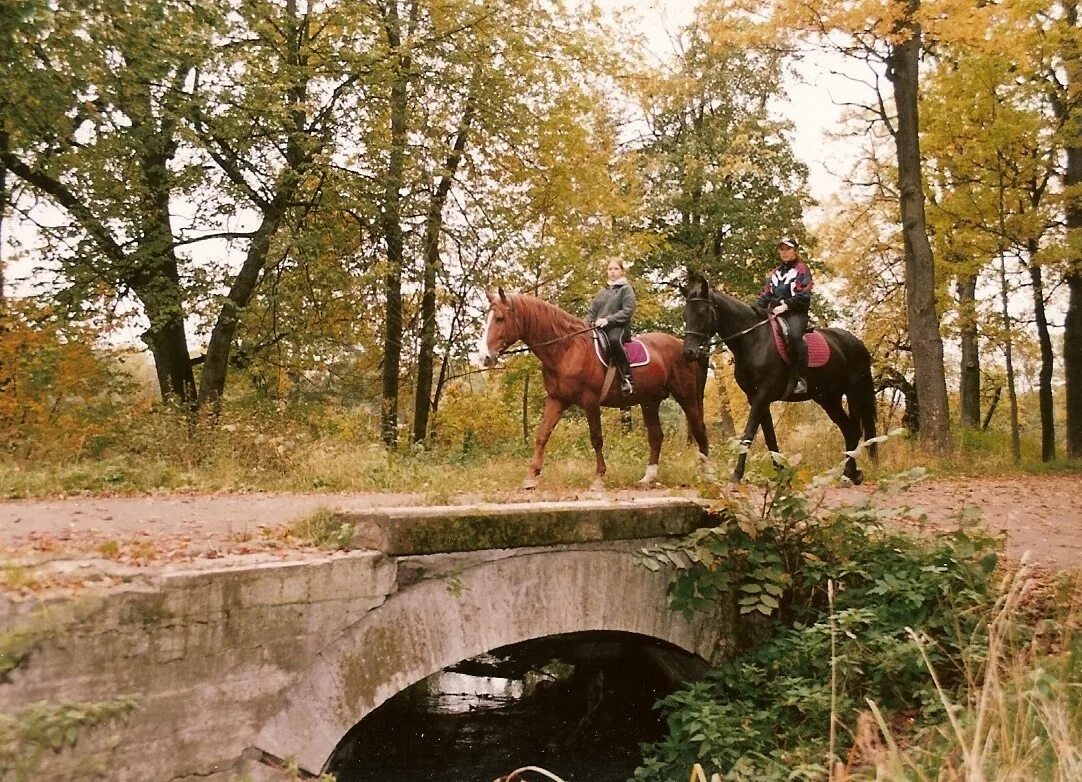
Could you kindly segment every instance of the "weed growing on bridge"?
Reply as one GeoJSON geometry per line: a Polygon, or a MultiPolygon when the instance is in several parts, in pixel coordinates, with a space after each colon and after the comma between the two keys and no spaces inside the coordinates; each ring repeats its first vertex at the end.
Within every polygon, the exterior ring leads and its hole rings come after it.
{"type": "Polygon", "coordinates": [[[353,523],[343,520],[333,511],[327,508],[320,508],[308,516],[292,525],[286,533],[287,537],[307,545],[334,550],[343,550],[351,544],[354,531],[353,523]]]}
{"type": "MultiPolygon", "coordinates": [[[[29,782],[38,778],[37,770],[41,757],[47,752],[56,752],[77,742],[83,729],[102,726],[124,718],[135,708],[136,700],[126,697],[103,702],[35,703],[16,714],[0,714],[0,778],[14,782],[29,782]]],[[[78,777],[93,776],[92,770],[81,768],[78,777]]]]}
{"type": "MultiPolygon", "coordinates": [[[[985,680],[990,621],[997,599],[998,542],[964,522],[952,533],[918,539],[883,527],[883,512],[865,505],[828,509],[815,496],[830,476],[813,477],[793,463],[777,469],[759,461],[750,484],[716,502],[717,526],[694,533],[680,542],[643,550],[643,565],[674,568],[671,596],[673,608],[688,613],[721,607],[739,618],[734,655],[700,680],[660,702],[668,723],[668,738],[650,747],[635,779],[654,782],[684,778],[695,762],[727,781],[825,779],[837,758],[826,759],[831,724],[860,726],[868,698],[889,716],[889,727],[912,741],[926,741],[923,732],[945,723],[970,686],[985,680]],[[828,608],[827,584],[835,584],[833,613],[828,608]],[[928,668],[938,672],[934,683],[928,668]]],[[[859,764],[860,729],[848,736],[843,730],[838,753],[859,764]]],[[[1010,622],[1019,639],[1030,637],[1023,617],[1016,615],[1010,622]]],[[[899,479],[903,483],[920,476],[910,472],[899,479]]]]}

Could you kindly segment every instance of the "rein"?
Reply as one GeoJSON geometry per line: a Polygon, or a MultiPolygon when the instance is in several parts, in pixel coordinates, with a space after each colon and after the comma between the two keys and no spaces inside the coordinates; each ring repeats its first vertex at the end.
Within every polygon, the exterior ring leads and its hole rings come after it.
{"type": "Polygon", "coordinates": [[[528,345],[511,350],[505,349],[499,352],[497,356],[511,355],[520,353],[529,352],[534,347],[541,347],[556,343],[587,332],[593,331],[595,326],[587,326],[587,327],[562,336],[534,344],[532,347],[528,345]]]}
{"type": "MultiPolygon", "coordinates": [[[[534,347],[541,347],[556,343],[587,332],[594,331],[594,326],[593,325],[559,337],[535,344],[534,347]]],[[[456,374],[446,378],[445,382],[471,375],[487,371],[491,371],[505,368],[494,364],[493,366],[475,369],[462,373],[456,374]]],[[[525,353],[531,350],[531,346],[524,346],[513,349],[504,349],[497,354],[497,357],[525,353]]]]}
{"type": "MultiPolygon", "coordinates": [[[[730,340],[748,333],[763,325],[768,323],[770,318],[768,317],[746,328],[725,337],[720,337],[718,341],[726,343],[730,340]]],[[[717,316],[714,302],[708,297],[695,297],[693,298],[688,298],[687,301],[699,301],[706,302],[711,308],[713,320],[716,324],[717,316]]],[[[709,342],[715,335],[691,330],[684,330],[685,337],[689,335],[702,336],[709,342]]]]}

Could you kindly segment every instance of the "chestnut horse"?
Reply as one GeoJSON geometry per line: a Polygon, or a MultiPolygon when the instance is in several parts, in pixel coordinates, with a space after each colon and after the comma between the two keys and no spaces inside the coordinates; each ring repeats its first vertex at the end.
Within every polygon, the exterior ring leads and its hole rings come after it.
{"type": "Polygon", "coordinates": [[[585,411],[596,456],[596,476],[591,488],[602,489],[606,466],[602,451],[601,407],[640,405],[648,435],[651,459],[640,484],[648,486],[656,481],[663,433],[659,417],[660,403],[671,394],[684,411],[690,432],[698,445],[700,458],[705,470],[709,470],[707,437],[699,388],[699,362],[684,358],[682,342],[672,335],[657,333],[637,335],[650,352],[649,363],[633,369],[634,394],[623,397],[616,382],[601,399],[607,370],[599,361],[592,342],[592,330],[586,322],[541,299],[527,295],[505,295],[501,287],[497,294],[488,292],[490,305],[484,330],[477,344],[483,366],[494,366],[500,354],[517,341],[522,341],[541,362],[546,396],[544,411],[536,436],[535,453],[522,487],[529,489],[537,485],[547,442],[564,411],[571,405],[579,405],[585,411]]]}
{"type": "MultiPolygon", "coordinates": [[[[800,402],[811,400],[819,404],[843,434],[846,454],[844,475],[857,485],[864,479],[850,453],[856,449],[862,436],[867,442],[876,438],[876,404],[870,354],[861,340],[849,332],[838,328],[817,329],[829,346],[829,359],[821,366],[807,369],[808,393],[786,398],[791,369],[776,350],[766,311],[711,288],[703,274],[693,274],[686,291],[684,355],[690,360],[702,357],[709,349],[709,340],[716,333],[733,354],[736,381],[747,397],[750,407],[748,421],[740,442],[746,447],[738,457],[732,480],[739,483],[744,473],[747,452],[758,429],[762,428],[767,447],[772,452],[779,452],[770,409],[772,401],[800,402]],[[848,412],[841,403],[844,395],[848,412]]],[[[866,447],[873,461],[877,459],[876,443],[866,447]]]]}

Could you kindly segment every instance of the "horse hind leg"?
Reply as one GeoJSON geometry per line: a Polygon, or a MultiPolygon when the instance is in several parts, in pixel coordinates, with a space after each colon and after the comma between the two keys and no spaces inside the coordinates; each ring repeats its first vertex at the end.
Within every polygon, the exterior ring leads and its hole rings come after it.
{"type": "Polygon", "coordinates": [[[820,405],[843,434],[846,454],[844,474],[854,485],[860,485],[863,481],[863,472],[857,468],[855,459],[850,455],[856,448],[860,440],[861,424],[857,419],[847,414],[839,399],[818,400],[820,405]]]}
{"type": "Polygon", "coordinates": [[[779,470],[783,465],[774,454],[780,454],[780,450],[770,410],[768,406],[764,412],[761,422],[761,426],[766,446],[771,455],[772,464],[779,470]]]}
{"type": "Polygon", "coordinates": [[[703,476],[710,481],[716,480],[716,474],[713,466],[709,459],[709,448],[707,431],[704,417],[703,400],[697,383],[696,392],[693,396],[674,393],[674,398],[681,407],[685,415],[689,441],[694,440],[698,448],[698,456],[703,476]]]}
{"type": "Polygon", "coordinates": [[[659,412],[660,402],[654,402],[641,404],[644,422],[646,427],[650,451],[649,462],[644,475],[639,482],[640,486],[649,487],[657,482],[659,457],[663,438],[663,431],[660,421],[659,412]]]}

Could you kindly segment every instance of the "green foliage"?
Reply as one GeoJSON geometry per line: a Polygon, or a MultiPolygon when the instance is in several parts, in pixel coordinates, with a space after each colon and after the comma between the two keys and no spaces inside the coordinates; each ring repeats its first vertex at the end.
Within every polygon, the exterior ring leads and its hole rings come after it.
{"type": "Polygon", "coordinates": [[[136,701],[130,696],[109,701],[97,702],[48,703],[44,701],[32,704],[16,714],[0,714],[0,776],[12,782],[28,782],[37,778],[36,771],[42,755],[50,751],[56,752],[76,744],[83,728],[100,727],[127,717],[135,707],[136,701]]]}
{"type": "Polygon", "coordinates": [[[758,465],[753,484],[717,506],[719,526],[691,534],[683,543],[645,549],[642,562],[651,566],[667,563],[678,568],[672,586],[672,606],[685,612],[708,609],[716,600],[727,600],[743,616],[736,654],[701,680],[660,702],[668,723],[668,738],[650,747],[635,779],[656,781],[682,778],[696,761],[728,780],[823,778],[832,714],[844,724],[853,723],[867,696],[893,711],[911,710],[932,718],[943,715],[927,676],[921,651],[906,631],[910,627],[932,640],[927,650],[951,689],[961,683],[961,654],[983,644],[982,620],[996,599],[990,576],[997,563],[996,542],[966,522],[955,532],[921,540],[882,528],[879,512],[866,505],[824,510],[813,501],[811,490],[823,482],[792,465],[775,470],[758,465]],[[837,674],[836,706],[832,713],[831,683],[832,660],[837,674]],[[832,628],[827,596],[828,582],[835,584],[832,628]]]}

